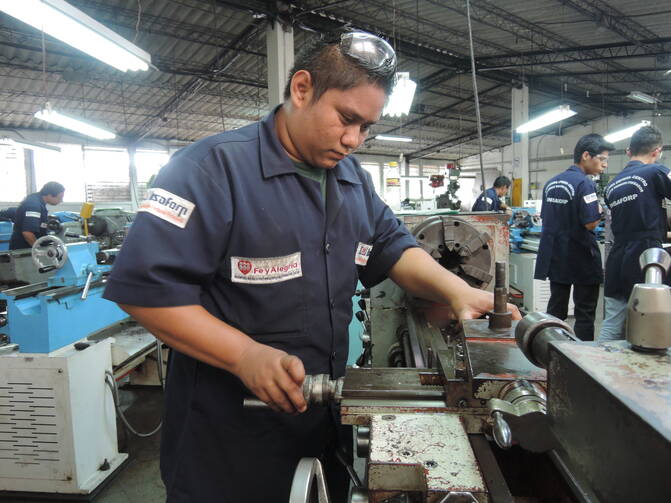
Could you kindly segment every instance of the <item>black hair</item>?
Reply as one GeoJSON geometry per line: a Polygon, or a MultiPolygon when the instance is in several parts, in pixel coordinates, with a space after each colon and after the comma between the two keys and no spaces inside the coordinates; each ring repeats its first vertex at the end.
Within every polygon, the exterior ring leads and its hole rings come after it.
{"type": "Polygon", "coordinates": [[[65,187],[59,183],[54,181],[50,181],[45,184],[38,193],[42,196],[47,196],[45,195],[56,196],[65,191],[65,187]]]}
{"type": "Polygon", "coordinates": [[[632,136],[629,148],[631,155],[636,156],[649,154],[657,148],[663,146],[663,140],[661,131],[657,127],[650,125],[639,128],[632,136]]]}
{"type": "Polygon", "coordinates": [[[511,185],[511,181],[508,177],[504,176],[498,176],[495,180],[493,186],[493,187],[497,188],[502,187],[510,187],[511,185]]]}
{"type": "Polygon", "coordinates": [[[582,158],[583,153],[586,151],[593,157],[600,154],[605,151],[611,151],[615,150],[615,146],[611,143],[605,140],[602,135],[593,133],[584,136],[579,139],[574,150],[574,163],[579,164],[582,158]]]}
{"type": "Polygon", "coordinates": [[[310,44],[298,55],[290,72],[284,91],[284,99],[288,100],[291,94],[290,89],[292,77],[300,70],[304,70],[310,73],[312,79],[313,91],[312,103],[317,102],[328,89],[336,89],[344,91],[355,87],[363,83],[374,84],[384,90],[386,96],[390,95],[396,82],[395,66],[391,71],[387,70],[382,73],[366,69],[354,59],[344,54],[339,48],[341,32],[336,32],[323,38],[317,39],[310,44]]]}

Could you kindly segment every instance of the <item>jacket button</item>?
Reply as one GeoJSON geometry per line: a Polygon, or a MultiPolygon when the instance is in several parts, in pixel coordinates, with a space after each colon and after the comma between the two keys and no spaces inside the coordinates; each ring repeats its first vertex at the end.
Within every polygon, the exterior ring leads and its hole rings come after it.
{"type": "Polygon", "coordinates": [[[336,357],[336,352],[332,352],[331,355],[331,360],[334,360],[336,357]]]}
{"type": "Polygon", "coordinates": [[[329,254],[330,252],[330,247],[331,247],[330,243],[326,243],[325,246],[325,250],[326,254],[329,254]]]}
{"type": "Polygon", "coordinates": [[[332,309],[333,307],[334,309],[335,303],[334,299],[330,299],[330,306],[332,309]]]}

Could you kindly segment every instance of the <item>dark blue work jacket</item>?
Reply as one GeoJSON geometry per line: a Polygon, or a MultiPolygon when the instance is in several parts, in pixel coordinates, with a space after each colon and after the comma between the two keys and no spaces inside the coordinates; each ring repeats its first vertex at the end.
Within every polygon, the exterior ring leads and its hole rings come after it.
{"type": "Polygon", "coordinates": [[[46,235],[47,231],[48,211],[40,193],[34,193],[27,196],[19,205],[14,216],[14,225],[9,247],[10,250],[29,248],[32,246],[23,237],[22,232],[32,232],[38,238],[46,235]]]}
{"type": "Polygon", "coordinates": [[[585,285],[600,284],[603,279],[601,257],[594,232],[587,230],[584,225],[600,220],[600,210],[594,182],[586,176],[580,168],[574,165],[562,173],[550,179],[545,185],[543,191],[541,216],[542,220],[542,232],[535,269],[535,278],[565,284],[578,284],[585,285]]]}
{"type": "Polygon", "coordinates": [[[609,254],[606,265],[605,295],[627,301],[634,284],[644,282],[644,276],[640,268],[639,257],[644,250],[653,247],[661,247],[667,231],[667,218],[663,202],[664,198],[671,198],[671,182],[669,169],[661,164],[644,164],[640,161],[630,161],[621,172],[607,186],[605,196],[606,205],[611,209],[614,244],[609,254]]]}
{"type": "Polygon", "coordinates": [[[492,187],[488,189],[478,197],[472,207],[472,211],[500,211],[500,201],[499,197],[496,192],[495,188],[492,187]]]}
{"type": "MultiPolygon", "coordinates": [[[[179,151],[159,173],[128,234],[107,285],[104,298],[140,307],[203,305],[210,313],[256,340],[300,357],[308,374],[328,373],[334,378],[344,375],[348,351],[348,325],[352,317],[351,299],[359,278],[368,287],[381,281],[406,248],[417,246],[414,238],[375,193],[371,179],[353,157],[347,157],[327,173],[325,211],[319,183],[298,174],[276,135],[273,112],[259,123],[204,139],[179,151]]],[[[161,469],[170,502],[246,502],[287,501],[294,468],[301,457],[321,455],[328,437],[328,410],[316,406],[297,416],[242,408],[242,398],[249,393],[235,376],[173,350],[168,377],[161,457],[161,469]]]]}

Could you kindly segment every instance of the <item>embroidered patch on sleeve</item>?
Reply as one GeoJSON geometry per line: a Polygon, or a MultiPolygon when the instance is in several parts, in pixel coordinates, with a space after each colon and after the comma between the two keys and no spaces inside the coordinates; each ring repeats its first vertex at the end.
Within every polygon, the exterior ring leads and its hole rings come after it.
{"type": "Polygon", "coordinates": [[[586,204],[589,204],[593,202],[597,201],[597,197],[596,193],[592,193],[583,197],[584,200],[586,204]]]}
{"type": "Polygon", "coordinates": [[[367,265],[373,246],[369,244],[361,243],[361,241],[358,245],[355,256],[355,264],[358,265],[363,266],[367,265]]]}
{"type": "Polygon", "coordinates": [[[185,199],[160,188],[149,189],[147,198],[139,205],[138,212],[147,212],[172,224],[183,229],[187,224],[193,211],[195,204],[185,199]]]}

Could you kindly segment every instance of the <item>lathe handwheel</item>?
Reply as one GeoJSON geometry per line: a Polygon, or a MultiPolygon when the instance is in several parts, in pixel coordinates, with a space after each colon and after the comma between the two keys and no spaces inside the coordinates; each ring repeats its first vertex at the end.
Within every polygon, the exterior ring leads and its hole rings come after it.
{"type": "Polygon", "coordinates": [[[39,270],[48,271],[61,268],[67,260],[68,254],[67,246],[61,239],[55,236],[49,235],[38,238],[33,245],[31,253],[33,261],[39,270]]]}

